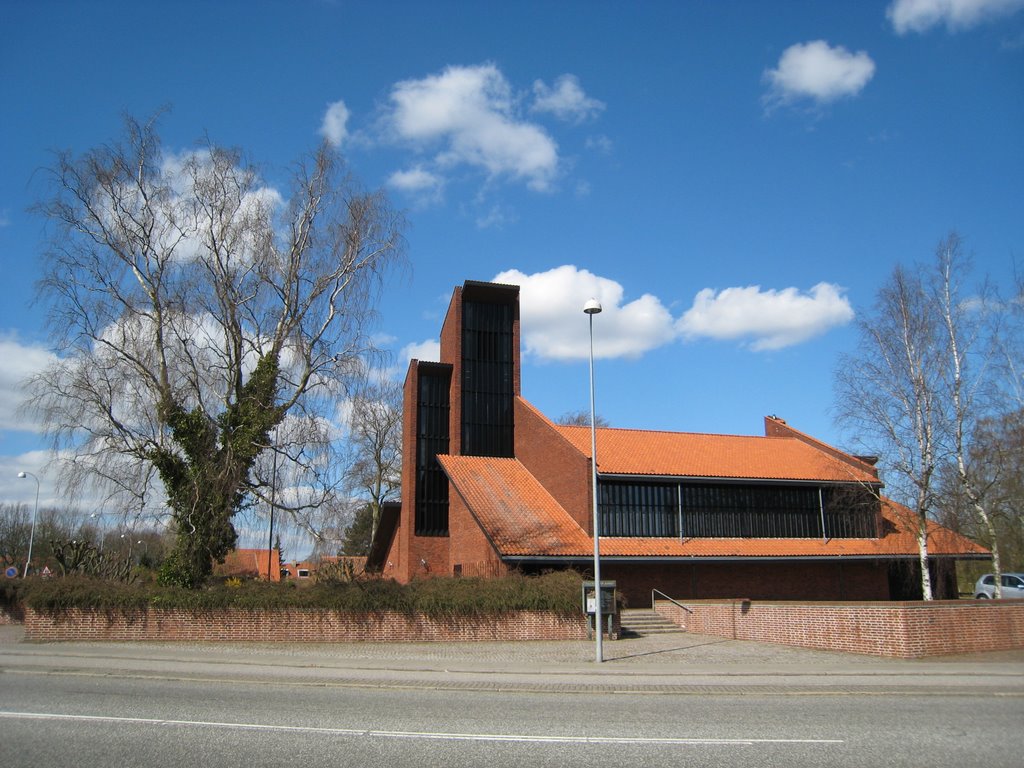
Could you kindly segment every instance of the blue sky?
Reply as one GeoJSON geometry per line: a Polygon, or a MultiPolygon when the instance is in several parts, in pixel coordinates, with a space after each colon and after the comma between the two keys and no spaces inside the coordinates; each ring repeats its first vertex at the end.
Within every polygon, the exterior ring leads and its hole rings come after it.
{"type": "Polygon", "coordinates": [[[407,217],[410,272],[391,284],[381,306],[380,335],[404,369],[408,357],[431,358],[452,288],[467,279],[521,282],[524,343],[523,394],[552,418],[587,407],[587,322],[581,306],[596,294],[606,310],[595,318],[598,410],[613,426],[760,435],[763,415],[776,413],[797,428],[842,447],[852,442],[833,425],[833,376],[838,356],[855,345],[853,318],[867,307],[895,264],[929,259],[938,240],[956,228],[983,272],[1005,285],[1024,249],[1024,0],[909,0],[870,2],[328,2],[0,2],[0,263],[0,500],[30,501],[36,488],[15,476],[24,469],[42,478],[41,503],[57,501],[37,425],[15,419],[20,380],[50,358],[42,308],[31,303],[44,224],[27,209],[47,192],[43,172],[56,149],[84,150],[119,136],[123,112],[143,118],[168,105],[160,124],[166,152],[185,152],[203,137],[244,150],[282,190],[291,163],[325,139],[332,142],[367,188],[383,187],[407,217]]]}

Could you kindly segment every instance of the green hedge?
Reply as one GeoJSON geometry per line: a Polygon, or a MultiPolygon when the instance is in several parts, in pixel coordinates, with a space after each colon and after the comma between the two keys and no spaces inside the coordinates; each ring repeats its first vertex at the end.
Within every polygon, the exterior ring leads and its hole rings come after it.
{"type": "Polygon", "coordinates": [[[375,580],[330,584],[316,584],[298,588],[292,583],[243,582],[239,587],[221,583],[203,589],[189,590],[151,584],[126,584],[83,577],[30,581],[23,591],[25,605],[42,613],[58,613],[71,609],[131,612],[154,608],[183,609],[200,611],[226,609],[269,611],[302,610],[421,613],[432,616],[479,615],[525,610],[553,611],[564,614],[578,613],[580,609],[580,576],[571,570],[536,576],[512,575],[496,579],[468,578],[435,578],[402,585],[390,580],[375,580]]]}

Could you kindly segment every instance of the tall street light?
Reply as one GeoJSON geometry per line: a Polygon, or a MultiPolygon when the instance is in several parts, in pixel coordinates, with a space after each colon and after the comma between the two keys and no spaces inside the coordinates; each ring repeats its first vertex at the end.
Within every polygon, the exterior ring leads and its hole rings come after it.
{"type": "Polygon", "coordinates": [[[35,503],[30,531],[30,536],[27,560],[23,574],[23,579],[27,577],[30,562],[31,562],[35,528],[38,510],[39,493],[40,485],[38,477],[29,472],[22,471],[18,473],[18,478],[24,479],[31,476],[36,482],[36,490],[35,503]]]}
{"type": "Polygon", "coordinates": [[[592,476],[593,525],[595,601],[596,663],[603,663],[603,635],[601,593],[598,498],[597,479],[596,434],[594,371],[593,317],[602,311],[602,306],[596,298],[592,298],[586,302],[583,310],[589,320],[590,343],[589,366],[590,388],[590,416],[591,438],[592,476]]]}

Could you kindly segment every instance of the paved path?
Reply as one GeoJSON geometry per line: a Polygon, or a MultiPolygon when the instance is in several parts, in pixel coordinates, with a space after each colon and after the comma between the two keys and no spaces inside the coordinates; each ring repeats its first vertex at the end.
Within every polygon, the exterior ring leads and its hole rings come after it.
{"type": "Polygon", "coordinates": [[[385,644],[177,643],[25,643],[21,626],[0,626],[0,673],[33,672],[115,676],[263,681],[283,684],[500,690],[730,694],[778,692],[790,694],[925,693],[954,693],[1024,697],[1024,651],[966,655],[918,660],[897,660],[687,634],[652,636],[604,642],[605,663],[597,664],[592,641],[385,644]]]}

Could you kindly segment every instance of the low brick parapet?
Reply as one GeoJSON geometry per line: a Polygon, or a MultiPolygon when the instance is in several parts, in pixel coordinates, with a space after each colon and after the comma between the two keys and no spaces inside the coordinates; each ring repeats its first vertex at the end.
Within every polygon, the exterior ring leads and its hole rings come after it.
{"type": "Polygon", "coordinates": [[[135,612],[68,610],[49,615],[27,608],[25,612],[25,640],[39,642],[84,641],[305,642],[310,643],[353,642],[443,642],[539,640],[574,640],[587,638],[587,621],[585,616],[536,611],[519,611],[493,615],[436,617],[390,612],[285,611],[268,612],[241,610],[196,611],[181,609],[151,609],[135,612]]]}
{"type": "Polygon", "coordinates": [[[657,600],[655,610],[687,631],[698,634],[775,643],[817,649],[907,658],[1024,648],[1024,601],[963,600],[959,601],[822,603],[816,602],[764,602],[737,599],[733,600],[679,601],[657,600]]]}

